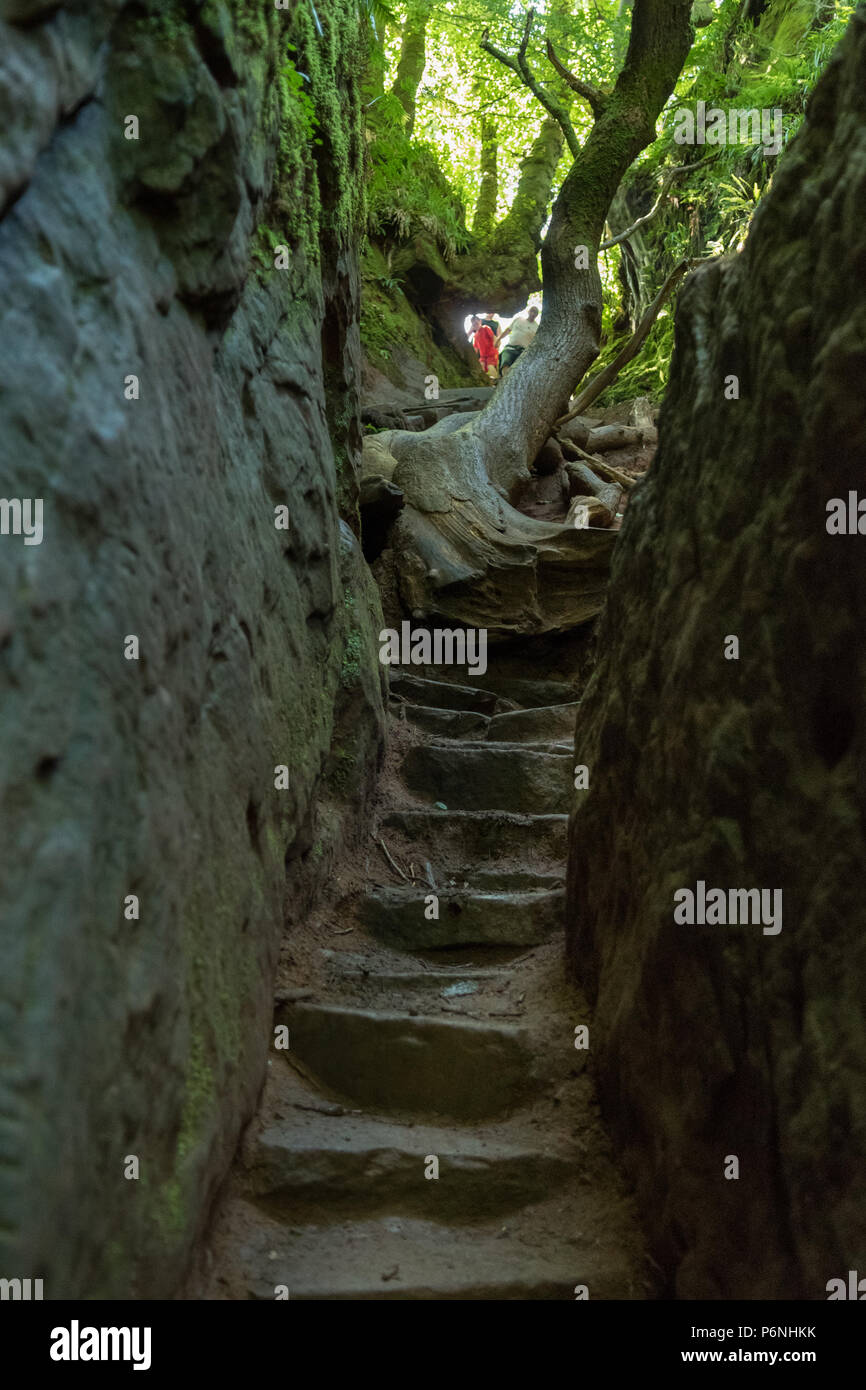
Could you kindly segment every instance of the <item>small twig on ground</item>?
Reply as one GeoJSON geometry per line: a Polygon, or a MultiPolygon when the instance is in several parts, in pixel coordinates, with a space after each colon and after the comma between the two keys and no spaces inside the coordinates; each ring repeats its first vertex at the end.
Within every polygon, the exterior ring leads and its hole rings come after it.
{"type": "Polygon", "coordinates": [[[404,881],[409,882],[409,878],[396,862],[390,853],[383,839],[379,838],[378,842],[382,849],[388,862],[404,881]]]}

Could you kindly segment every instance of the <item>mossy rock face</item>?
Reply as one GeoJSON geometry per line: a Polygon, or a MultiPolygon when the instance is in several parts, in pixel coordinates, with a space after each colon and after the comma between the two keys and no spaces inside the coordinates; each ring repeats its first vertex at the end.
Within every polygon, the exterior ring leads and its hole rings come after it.
{"type": "Polygon", "coordinates": [[[406,282],[374,244],[365,253],[363,263],[361,316],[361,342],[367,362],[400,389],[410,388],[404,364],[411,357],[418,365],[415,375],[434,374],[442,389],[479,383],[481,372],[475,372],[445,343],[435,341],[429,321],[418,312],[406,295],[406,282]]]}
{"type": "MultiPolygon", "coordinates": [[[[1,1083],[0,1108],[20,1122],[0,1187],[0,1266],[44,1278],[46,1298],[166,1298],[175,1290],[207,1209],[258,1096],[269,1050],[273,976],[285,915],[287,861],[300,863],[321,806],[343,835],[364,798],[382,747],[377,595],[350,528],[357,527],[358,248],[363,233],[356,8],[350,0],[331,0],[319,36],[308,5],[281,11],[242,2],[52,5],[43,21],[3,31],[0,87],[11,114],[0,163],[0,445],[8,495],[44,499],[42,547],[1,545],[4,811],[13,827],[4,850],[1,1045],[15,1060],[1,1083]],[[327,785],[334,748],[354,747],[344,802],[327,785]],[[291,57],[310,80],[304,101],[288,66],[291,57]],[[78,114],[57,128],[56,93],[78,114]],[[289,250],[286,270],[257,250],[289,250]],[[138,1182],[123,1178],[127,1155],[141,1164],[138,1182]],[[136,634],[138,661],[123,659],[126,635],[136,634]],[[29,74],[29,101],[6,100],[29,74]],[[125,138],[125,118],[138,117],[138,140],[125,138]],[[288,507],[288,529],[277,529],[276,507],[288,507]]],[[[38,20],[45,7],[6,4],[4,17],[38,20]]]]}
{"type": "Polygon", "coordinates": [[[686,284],[677,312],[677,342],[652,471],[633,495],[619,539],[598,644],[600,660],[578,711],[575,762],[589,769],[589,789],[576,792],[570,829],[568,930],[573,966],[595,998],[592,1054],[603,1104],[632,1174],[653,1245],[674,1297],[697,1300],[825,1300],[829,1281],[862,1266],[866,1227],[862,1180],[866,1135],[864,902],[866,787],[863,777],[863,537],[827,534],[828,502],[863,486],[866,282],[839,269],[863,263],[866,231],[850,197],[862,176],[866,17],[859,11],[814,92],[804,126],[787,151],[740,255],[706,266],[686,284]],[[713,925],[676,921],[674,893],[711,888],[782,891],[782,917],[713,925]],[[739,400],[726,400],[725,383],[738,378],[739,400]],[[739,1161],[739,1181],[724,1169],[730,1155],[739,1161]]]}

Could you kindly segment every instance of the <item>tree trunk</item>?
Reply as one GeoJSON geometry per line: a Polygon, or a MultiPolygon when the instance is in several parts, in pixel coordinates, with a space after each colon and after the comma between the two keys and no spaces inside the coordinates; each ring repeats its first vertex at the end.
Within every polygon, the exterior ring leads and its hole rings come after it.
{"type": "Polygon", "coordinates": [[[400,102],[407,116],[405,130],[407,137],[411,137],[414,127],[416,108],[416,96],[426,63],[426,28],[434,0],[414,0],[410,5],[403,33],[400,56],[392,92],[400,102]]]}
{"type": "Polygon", "coordinates": [[[553,180],[563,152],[564,143],[561,129],[553,118],[547,118],[543,123],[538,135],[520,165],[520,175],[517,192],[508,213],[495,229],[485,250],[497,256],[522,255],[531,261],[536,288],[538,283],[535,262],[541,243],[541,233],[546,220],[553,180]]]}
{"type": "Polygon", "coordinates": [[[521,165],[520,179],[513,204],[505,218],[470,252],[448,263],[428,236],[417,236],[394,257],[394,271],[406,280],[414,305],[433,323],[435,331],[460,353],[465,345],[464,321],[467,314],[481,308],[496,308],[500,313],[513,314],[524,307],[530,293],[539,288],[538,259],[542,230],[547,219],[552,183],[563,151],[563,136],[555,121],[546,119],[521,165]]]}
{"type": "Polygon", "coordinates": [[[602,299],[596,257],[610,203],[623,176],[638,153],[655,138],[655,121],[677,78],[690,47],[689,0],[638,0],[635,6],[630,43],[624,67],[613,92],[567,176],[554,206],[549,232],[541,249],[545,293],[544,312],[536,339],[520,360],[520,370],[511,372],[474,427],[490,462],[491,478],[508,493],[526,473],[528,460],[534,458],[572,392],[598,354],[602,299]],[[577,269],[575,248],[588,247],[590,269],[577,269]]]}
{"type": "MultiPolygon", "coordinates": [[[[521,163],[517,191],[509,211],[498,225],[494,225],[497,192],[495,127],[492,118],[485,116],[482,128],[482,175],[474,226],[475,244],[470,251],[447,262],[428,236],[419,235],[395,257],[395,270],[406,282],[416,308],[432,323],[434,335],[448,343],[460,355],[465,349],[464,321],[467,314],[482,307],[511,315],[524,307],[531,292],[540,288],[538,257],[544,225],[547,220],[552,188],[564,147],[563,133],[557,121],[547,115],[521,163]]],[[[575,94],[556,76],[546,85],[569,110],[575,94]]],[[[571,0],[552,0],[551,17],[568,18],[571,0]]],[[[475,89],[479,102],[486,88],[479,82],[475,89]]]]}
{"type": "Polygon", "coordinates": [[[495,224],[496,209],[498,196],[498,131],[496,121],[486,113],[481,116],[481,138],[480,185],[473,223],[473,234],[480,239],[488,238],[495,224]]]}
{"type": "Polygon", "coordinates": [[[636,0],[626,62],[555,202],[550,228],[542,249],[545,295],[544,313],[536,339],[478,417],[459,430],[443,435],[434,429],[421,435],[393,432],[385,441],[395,461],[393,481],[403,491],[407,504],[391,535],[402,598],[414,616],[440,614],[499,635],[560,630],[586,620],[600,610],[614,536],[608,530],[570,529],[529,519],[510,505],[532,462],[599,350],[601,287],[596,258],[610,202],[625,172],[638,153],[654,138],[656,119],[674,85],[691,44],[690,0],[636,0]],[[577,247],[587,247],[589,268],[575,268],[577,247]]]}

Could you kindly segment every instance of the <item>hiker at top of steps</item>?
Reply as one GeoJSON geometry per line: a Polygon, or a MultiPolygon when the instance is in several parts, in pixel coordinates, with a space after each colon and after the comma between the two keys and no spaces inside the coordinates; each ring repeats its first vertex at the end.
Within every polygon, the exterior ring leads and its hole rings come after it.
{"type": "Polygon", "coordinates": [[[501,351],[500,362],[500,369],[503,377],[533,340],[538,327],[537,321],[539,310],[533,305],[528,311],[526,316],[519,316],[514,319],[509,327],[501,335],[501,340],[509,338],[508,345],[501,351]]]}
{"type": "Polygon", "coordinates": [[[478,355],[485,374],[495,379],[497,374],[498,355],[494,335],[489,325],[483,324],[477,315],[473,315],[471,321],[471,332],[475,349],[478,355]]]}

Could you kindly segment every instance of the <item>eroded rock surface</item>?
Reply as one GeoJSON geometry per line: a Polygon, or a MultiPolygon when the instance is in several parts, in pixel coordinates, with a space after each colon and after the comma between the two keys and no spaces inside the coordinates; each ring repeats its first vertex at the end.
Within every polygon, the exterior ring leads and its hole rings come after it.
{"type": "Polygon", "coordinates": [[[606,1113],[638,1186],[656,1257],[681,1298],[826,1298],[826,1282],[860,1266],[866,1249],[863,892],[866,871],[863,688],[866,605],[866,537],[827,535],[827,501],[863,487],[866,446],[866,237],[861,208],[866,169],[866,19],[860,12],[814,94],[805,127],[782,163],[741,255],[703,270],[685,287],[678,314],[676,352],[653,472],[634,494],[616,551],[596,673],[581,704],[576,759],[590,768],[590,790],[577,794],[570,839],[569,922],[572,961],[597,1002],[592,1055],[606,1113]],[[691,926],[674,923],[674,891],[708,887],[783,889],[783,930],[766,936],[761,925],[691,926]],[[726,377],[739,378],[740,400],[725,399],[726,377]],[[739,639],[739,660],[724,659],[729,636],[739,639]],[[724,1177],[729,1155],[739,1159],[739,1180],[724,1177]]]}
{"type": "Polygon", "coordinates": [[[328,44],[320,44],[309,5],[288,13],[249,3],[9,3],[0,7],[0,495],[44,501],[43,543],[0,535],[0,781],[4,824],[0,895],[4,1149],[0,1177],[0,1270],[44,1279],[45,1299],[168,1296],[263,1082],[271,1024],[273,974],[285,913],[300,911],[365,797],[384,719],[374,638],[382,618],[354,533],[355,461],[359,449],[357,281],[362,145],[357,115],[358,25],[354,4],[330,0],[328,44]],[[313,147],[301,107],[280,75],[290,42],[311,83],[325,146],[313,147]],[[275,506],[288,507],[288,529],[275,529],[275,506]],[[124,1178],[128,1155],[139,1159],[139,1179],[124,1178]],[[277,245],[288,248],[288,269],[275,269],[277,245]],[[130,635],[138,638],[139,660],[125,658],[130,635]],[[124,915],[128,896],[138,898],[138,919],[124,915]]]}

